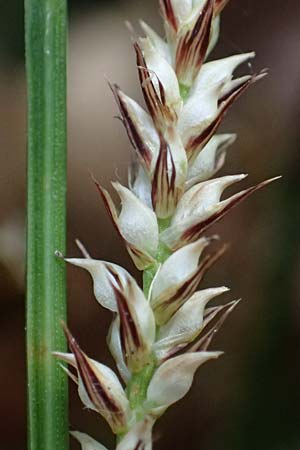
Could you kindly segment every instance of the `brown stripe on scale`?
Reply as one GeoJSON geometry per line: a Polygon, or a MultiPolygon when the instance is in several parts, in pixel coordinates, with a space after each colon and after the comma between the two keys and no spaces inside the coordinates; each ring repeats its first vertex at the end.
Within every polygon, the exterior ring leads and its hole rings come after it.
{"type": "Polygon", "coordinates": [[[212,307],[205,309],[204,314],[203,328],[207,327],[221,312],[229,306],[231,306],[236,302],[234,301],[224,305],[212,307]]]}
{"type": "Polygon", "coordinates": [[[107,190],[103,188],[97,180],[93,177],[92,178],[92,179],[103,201],[105,207],[110,217],[115,228],[119,235],[123,238],[122,234],[120,232],[117,222],[118,219],[116,209],[107,190]]]}
{"type": "Polygon", "coordinates": [[[162,123],[162,101],[165,101],[164,89],[161,83],[157,78],[162,99],[160,99],[155,88],[153,83],[151,79],[151,74],[146,64],[146,62],[142,52],[142,50],[137,41],[134,46],[136,53],[137,63],[139,75],[140,84],[142,89],[143,96],[149,112],[151,116],[155,123],[162,123]]]}
{"type": "Polygon", "coordinates": [[[145,253],[139,250],[134,246],[126,241],[126,247],[129,253],[136,265],[139,270],[143,270],[147,267],[155,262],[155,259],[147,253],[145,253]]]}
{"type": "Polygon", "coordinates": [[[127,134],[133,147],[136,151],[141,162],[146,169],[149,170],[151,165],[152,157],[152,153],[148,146],[144,142],[142,134],[138,130],[137,126],[135,125],[133,120],[128,110],[126,103],[122,100],[120,88],[115,84],[109,84],[111,89],[113,93],[121,114],[123,123],[127,132],[127,134]]]}
{"type": "Polygon", "coordinates": [[[215,133],[217,129],[221,123],[225,115],[229,109],[233,104],[246,90],[251,85],[257,80],[257,75],[254,75],[235,90],[229,95],[231,96],[226,96],[226,99],[221,106],[217,116],[207,128],[199,135],[195,137],[191,137],[187,143],[186,148],[187,154],[189,161],[193,161],[215,133]]]}
{"type": "Polygon", "coordinates": [[[160,134],[160,150],[155,169],[152,182],[152,200],[153,206],[158,217],[163,218],[169,217],[173,212],[178,200],[178,193],[176,197],[176,169],[173,157],[169,145],[163,136],[160,134]]]}
{"type": "Polygon", "coordinates": [[[163,15],[165,19],[171,27],[176,34],[178,30],[178,23],[175,12],[172,5],[172,1],[170,0],[160,0],[160,7],[163,15]]]}
{"type": "Polygon", "coordinates": [[[207,351],[212,341],[231,313],[232,313],[239,303],[239,301],[235,301],[227,304],[222,307],[222,312],[220,317],[215,323],[211,329],[207,331],[206,330],[208,323],[204,324],[203,328],[201,332],[200,336],[195,344],[187,350],[190,352],[207,351]]]}
{"type": "Polygon", "coordinates": [[[239,301],[234,301],[227,304],[218,307],[210,308],[208,309],[215,310],[204,320],[202,328],[198,336],[199,337],[195,344],[191,347],[189,341],[187,342],[181,343],[174,347],[170,349],[166,356],[160,361],[161,363],[173,356],[180,351],[189,346],[190,346],[186,351],[189,352],[206,351],[211,343],[213,339],[230,314],[235,308],[238,305],[239,301]],[[214,325],[210,330],[206,332],[208,325],[221,313],[220,318],[216,321],[214,325]]]}
{"type": "MultiPolygon", "coordinates": [[[[139,332],[133,316],[128,306],[128,302],[123,293],[118,289],[114,287],[114,291],[117,301],[118,308],[120,317],[120,336],[122,349],[124,358],[127,363],[133,354],[135,356],[138,349],[142,348],[143,344],[140,339],[139,332]]],[[[128,279],[128,290],[132,291],[131,281],[128,279]]],[[[128,292],[128,293],[128,298],[135,294],[128,292]]]]}
{"type": "Polygon", "coordinates": [[[233,81],[233,86],[231,90],[229,91],[218,100],[218,104],[220,105],[225,101],[229,99],[242,89],[242,93],[252,84],[253,84],[260,79],[267,75],[267,72],[268,71],[264,70],[257,74],[250,76],[241,77],[240,79],[234,80],[233,81]]]}
{"type": "Polygon", "coordinates": [[[222,218],[230,211],[240,203],[247,198],[257,191],[266,186],[270,183],[276,179],[267,180],[256,185],[233,196],[231,201],[219,211],[214,214],[207,219],[191,227],[183,233],[180,239],[187,243],[193,242],[199,238],[210,226],[217,222],[222,218]]]}
{"type": "Polygon", "coordinates": [[[210,37],[210,33],[213,15],[213,10],[214,0],[207,0],[195,23],[194,27],[182,36],[180,37],[176,52],[176,64],[175,62],[176,73],[180,81],[184,84],[186,72],[192,72],[191,81],[193,81],[199,72],[203,63],[208,48],[210,37]]]}
{"type": "Polygon", "coordinates": [[[112,276],[116,283],[118,288],[121,289],[123,289],[123,284],[121,279],[119,275],[113,268],[108,265],[106,265],[106,268],[109,274],[112,276]]]}
{"type": "Polygon", "coordinates": [[[92,179],[95,184],[98,191],[103,201],[105,207],[110,217],[115,228],[119,235],[124,241],[129,253],[133,259],[138,269],[142,270],[154,262],[154,260],[148,253],[144,253],[139,250],[125,239],[120,231],[118,224],[118,218],[116,209],[114,204],[109,194],[99,183],[92,175],[92,179]]]}
{"type": "Polygon", "coordinates": [[[215,0],[214,13],[215,16],[219,15],[225,7],[229,1],[230,0],[215,0]]]}
{"type": "Polygon", "coordinates": [[[64,326],[64,331],[71,351],[75,357],[76,361],[77,369],[86,391],[91,402],[99,412],[119,415],[123,415],[122,412],[112,397],[108,393],[95,373],[89,362],[87,357],[81,349],[75,339],[67,328],[68,327],[64,326]]]}
{"type": "Polygon", "coordinates": [[[153,307],[154,311],[157,321],[158,325],[162,325],[165,321],[170,319],[176,312],[185,302],[196,290],[201,280],[202,280],[206,273],[218,259],[219,260],[223,255],[229,246],[225,245],[211,255],[207,255],[199,265],[199,266],[192,276],[187,279],[172,295],[165,299],[162,298],[157,300],[157,307],[153,307]]]}
{"type": "Polygon", "coordinates": [[[139,74],[139,78],[143,96],[149,112],[157,129],[162,131],[166,129],[167,125],[177,122],[178,117],[175,109],[167,104],[166,92],[162,83],[156,74],[148,69],[142,50],[138,43],[134,44],[137,57],[137,65],[139,74]],[[158,85],[159,93],[158,93],[151,77],[155,77],[158,85]]]}
{"type": "Polygon", "coordinates": [[[108,412],[112,414],[120,414],[121,412],[118,406],[109,395],[103,386],[92,368],[86,360],[86,364],[80,367],[80,374],[84,383],[85,388],[96,407],[98,406],[98,410],[104,412],[108,412]]]}

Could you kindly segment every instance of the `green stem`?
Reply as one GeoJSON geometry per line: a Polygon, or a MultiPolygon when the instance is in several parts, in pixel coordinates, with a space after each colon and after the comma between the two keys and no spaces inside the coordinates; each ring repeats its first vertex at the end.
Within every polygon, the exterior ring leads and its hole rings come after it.
{"type": "MultiPolygon", "coordinates": [[[[156,261],[153,265],[146,269],[143,273],[143,288],[146,298],[148,298],[152,282],[159,268],[159,265],[166,261],[167,258],[171,255],[171,251],[164,243],[160,241],[159,244],[156,257],[156,261]]],[[[170,226],[171,219],[158,219],[159,230],[160,234],[170,226]]]]}
{"type": "Polygon", "coordinates": [[[28,449],[33,450],[66,450],[68,446],[68,394],[66,377],[50,353],[55,350],[65,351],[66,345],[59,321],[66,318],[66,289],[64,264],[54,257],[55,249],[65,252],[66,242],[66,41],[67,19],[66,0],[25,0],[25,24],[26,60],[28,91],[28,185],[27,208],[27,356],[28,378],[28,449]]]}
{"type": "Polygon", "coordinates": [[[130,403],[131,409],[139,413],[139,409],[141,409],[144,401],[146,397],[147,389],[154,372],[155,368],[155,362],[154,360],[147,365],[138,373],[133,375],[128,385],[127,389],[127,393],[130,403]]]}

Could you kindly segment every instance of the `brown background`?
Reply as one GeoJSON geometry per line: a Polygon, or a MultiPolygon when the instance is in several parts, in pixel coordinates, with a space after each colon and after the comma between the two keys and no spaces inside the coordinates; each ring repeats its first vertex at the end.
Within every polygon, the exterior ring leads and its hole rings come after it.
{"type": "MultiPolygon", "coordinates": [[[[200,369],[189,396],[168,411],[155,430],[156,449],[223,450],[298,450],[300,446],[299,413],[300,390],[299,385],[300,366],[299,357],[300,331],[299,282],[299,204],[300,172],[299,167],[300,5],[297,1],[232,0],[223,15],[221,41],[213,56],[219,57],[254,49],[258,52],[252,71],[268,67],[270,76],[250,89],[232,110],[222,126],[225,131],[238,131],[239,139],[229,153],[224,173],[250,173],[245,186],[279,174],[284,178],[249,200],[215,228],[231,245],[230,251],[206,279],[203,286],[227,285],[232,287],[229,299],[242,297],[244,301],[220,333],[213,347],[227,352],[223,358],[200,369]]],[[[125,179],[130,147],[120,123],[114,119],[116,108],[104,78],[104,74],[121,85],[125,91],[136,98],[140,98],[134,64],[134,58],[124,20],[129,19],[135,26],[139,17],[160,28],[155,0],[141,0],[105,2],[77,0],[69,3],[71,14],[69,68],[69,131],[68,254],[78,255],[73,242],[75,237],[81,238],[94,256],[124,265],[130,270],[134,270],[99,201],[88,175],[90,169],[107,187],[110,179],[125,179]]],[[[22,2],[15,0],[1,6],[0,31],[0,127],[1,168],[0,185],[1,204],[0,215],[0,282],[2,297],[0,324],[1,370],[0,449],[23,450],[26,446],[23,251],[23,235],[25,204],[25,90],[23,53],[22,2]]],[[[88,275],[68,267],[69,322],[85,350],[94,358],[112,364],[105,344],[105,337],[111,317],[94,302],[88,275]]],[[[90,433],[112,449],[112,438],[107,426],[94,414],[84,410],[72,385],[70,427],[90,433]]]]}

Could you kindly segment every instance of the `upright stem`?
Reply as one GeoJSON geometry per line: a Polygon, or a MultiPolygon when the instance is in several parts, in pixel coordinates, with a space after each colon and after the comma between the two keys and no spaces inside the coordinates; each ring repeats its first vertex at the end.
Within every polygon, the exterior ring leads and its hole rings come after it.
{"type": "Polygon", "coordinates": [[[66,0],[25,0],[26,61],[28,90],[28,183],[27,206],[27,354],[28,376],[28,449],[33,450],[66,450],[68,446],[68,436],[67,401],[68,397],[66,377],[50,353],[54,350],[65,351],[66,347],[60,323],[66,317],[66,289],[64,264],[54,256],[55,250],[65,251],[66,237],[66,39],[67,21],[66,0]]]}

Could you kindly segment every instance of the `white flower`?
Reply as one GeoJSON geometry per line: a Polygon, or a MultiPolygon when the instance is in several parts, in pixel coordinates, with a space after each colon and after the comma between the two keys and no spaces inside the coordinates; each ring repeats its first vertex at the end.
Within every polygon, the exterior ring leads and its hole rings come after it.
{"type": "MultiPolygon", "coordinates": [[[[233,73],[238,66],[254,56],[253,52],[233,56],[204,64],[199,72],[199,69],[193,79],[193,84],[189,87],[184,95],[184,103],[178,98],[179,85],[172,68],[172,58],[166,58],[160,53],[152,42],[151,37],[141,40],[142,48],[137,44],[135,45],[142,91],[150,114],[158,130],[164,133],[170,125],[176,126],[186,151],[189,160],[194,161],[198,154],[209,141],[218,128],[228,109],[242,94],[248,87],[265,76],[265,71],[258,74],[248,75],[233,79],[233,73]]],[[[144,146],[141,133],[137,132],[134,134],[139,137],[141,153],[150,155],[151,151],[147,151],[148,134],[146,130],[144,146]]],[[[148,117],[144,124],[150,123],[148,117]]],[[[128,124],[124,124],[128,130],[128,124]]],[[[133,123],[138,122],[132,119],[133,123]]]]}
{"type": "Polygon", "coordinates": [[[192,384],[194,375],[199,366],[211,359],[215,359],[222,355],[222,352],[201,352],[197,353],[189,353],[172,358],[163,363],[156,371],[148,387],[146,401],[144,406],[146,410],[156,415],[160,415],[172,404],[176,402],[185,396],[189,390],[192,384]]]}
{"type": "Polygon", "coordinates": [[[169,125],[176,124],[182,105],[182,100],[180,94],[179,85],[172,66],[158,53],[152,45],[150,39],[143,39],[141,42],[148,57],[148,63],[140,45],[136,42],[135,47],[137,59],[137,64],[142,91],[149,112],[157,129],[160,133],[164,134],[169,125]],[[147,64],[151,65],[152,69],[149,68],[147,64]],[[172,86],[168,85],[171,81],[172,86]]]}
{"type": "Polygon", "coordinates": [[[194,160],[216,131],[229,108],[245,91],[251,85],[265,76],[266,72],[255,75],[242,77],[232,80],[233,74],[236,67],[254,56],[254,52],[245,54],[237,55],[204,64],[187,98],[180,116],[178,126],[180,134],[188,155],[189,160],[194,160]]]}
{"type": "Polygon", "coordinates": [[[127,427],[131,414],[129,406],[129,402],[123,389],[118,379],[112,370],[105,366],[87,357],[80,348],[75,339],[66,327],[65,332],[72,355],[66,354],[56,353],[55,356],[72,365],[77,371],[77,379],[79,396],[86,407],[95,411],[102,415],[109,424],[115,433],[122,433],[127,427]]]}
{"type": "Polygon", "coordinates": [[[114,264],[96,260],[89,258],[84,259],[80,258],[65,258],[66,262],[78,267],[85,269],[89,272],[93,280],[94,294],[97,300],[103,307],[116,312],[118,311],[117,301],[113,283],[113,278],[109,275],[112,270],[118,277],[124,284],[130,276],[126,270],[119,266],[114,264]]]}
{"type": "Polygon", "coordinates": [[[175,249],[195,240],[210,226],[219,220],[234,207],[253,193],[280,177],[273,178],[238,193],[225,200],[219,201],[224,190],[231,185],[244,179],[247,175],[243,175],[227,176],[207,181],[200,183],[193,187],[184,194],[172,219],[170,227],[162,233],[161,238],[169,247],[175,249]]]}
{"type": "Polygon", "coordinates": [[[109,193],[96,182],[97,187],[101,195],[105,205],[116,228],[125,243],[129,253],[138,269],[143,270],[154,262],[154,258],[156,254],[158,245],[158,226],[156,217],[153,211],[147,206],[127,188],[116,182],[112,184],[121,199],[121,210],[119,215],[115,206],[109,193]]]}
{"type": "Polygon", "coordinates": [[[158,157],[160,142],[159,135],[154,126],[153,121],[147,112],[135,101],[123,93],[117,85],[111,85],[112,90],[121,114],[122,119],[128,135],[131,142],[141,163],[145,169],[150,175],[153,173],[156,161],[158,157]]]}
{"type": "Polygon", "coordinates": [[[175,314],[168,322],[159,329],[158,333],[157,340],[154,346],[155,354],[160,361],[168,358],[176,352],[183,349],[186,345],[194,340],[199,334],[203,327],[204,314],[204,310],[208,302],[229,290],[225,287],[217,288],[208,289],[196,292],[175,314]]]}
{"type": "Polygon", "coordinates": [[[201,68],[206,56],[209,46],[214,10],[214,0],[206,0],[205,2],[201,1],[199,5],[193,9],[192,13],[182,28],[179,30],[176,41],[175,64],[175,70],[180,84],[186,86],[191,87],[201,68]]]}
{"type": "MultiPolygon", "coordinates": [[[[139,372],[144,366],[150,362],[151,358],[151,350],[155,337],[155,323],[154,316],[149,304],[141,290],[133,279],[128,279],[125,285],[119,284],[115,289],[118,306],[119,316],[119,320],[115,322],[115,327],[120,336],[120,342],[124,360],[130,371],[135,372],[139,372]]],[[[117,342],[116,354],[119,348],[119,344],[117,342]]],[[[113,340],[110,345],[113,346],[113,340]]]]}
{"type": "Polygon", "coordinates": [[[124,269],[117,265],[91,259],[65,259],[69,263],[88,270],[93,279],[95,297],[101,305],[113,311],[117,311],[119,319],[114,325],[111,343],[112,351],[113,355],[118,358],[119,366],[125,376],[126,374],[119,358],[120,346],[120,342],[122,342],[121,348],[126,366],[132,371],[137,371],[148,362],[152,345],[155,337],[155,322],[153,313],[151,308],[143,293],[132,276],[124,269]],[[115,333],[119,333],[121,337],[116,337],[115,333]]]}
{"type": "Polygon", "coordinates": [[[166,323],[172,316],[194,292],[203,276],[214,260],[215,257],[208,256],[199,262],[199,259],[204,249],[207,247],[211,240],[206,238],[202,238],[193,244],[188,245],[178,250],[170,256],[160,268],[155,278],[151,287],[151,305],[155,315],[156,323],[159,325],[166,323]]]}
{"type": "Polygon", "coordinates": [[[161,136],[161,142],[159,154],[153,176],[152,185],[152,204],[158,218],[164,219],[172,216],[173,215],[178,203],[184,192],[188,166],[187,161],[186,152],[178,135],[174,129],[169,128],[168,132],[166,133],[167,139],[161,136]]]}
{"type": "Polygon", "coordinates": [[[138,174],[138,191],[139,197],[146,201],[146,204],[153,207],[158,218],[165,218],[169,217],[173,214],[179,200],[183,194],[187,173],[188,166],[186,153],[179,135],[173,125],[168,126],[163,130],[156,130],[154,125],[150,116],[132,100],[121,92],[115,85],[113,89],[127,132],[141,164],[145,170],[142,173],[140,168],[138,174]],[[151,180],[151,205],[149,205],[149,184],[151,180]]]}
{"type": "MultiPolygon", "coordinates": [[[[172,67],[165,58],[162,57],[156,50],[149,38],[141,39],[141,43],[143,51],[143,55],[147,69],[146,74],[148,74],[157,96],[159,97],[162,104],[166,104],[168,108],[174,117],[178,116],[182,106],[182,101],[177,77],[172,67]],[[163,87],[163,96],[162,94],[161,87],[163,87]]],[[[163,122],[158,121],[157,123],[162,130],[169,124],[166,122],[167,116],[163,115],[163,122]]],[[[156,116],[154,114],[154,122],[156,116]]],[[[143,72],[144,68],[140,71],[143,72]]]]}
{"type": "Polygon", "coordinates": [[[250,59],[255,57],[255,52],[249,52],[235,55],[221,59],[212,61],[207,63],[203,65],[201,70],[197,76],[190,95],[200,94],[202,90],[203,91],[213,86],[219,85],[222,81],[226,87],[226,91],[230,88],[232,81],[233,74],[237,67],[250,59]]]}
{"type": "Polygon", "coordinates": [[[195,161],[190,164],[186,183],[186,187],[189,188],[198,183],[210,179],[221,169],[225,162],[227,148],[235,142],[237,136],[234,134],[221,134],[213,136],[196,158],[195,161]]]}

